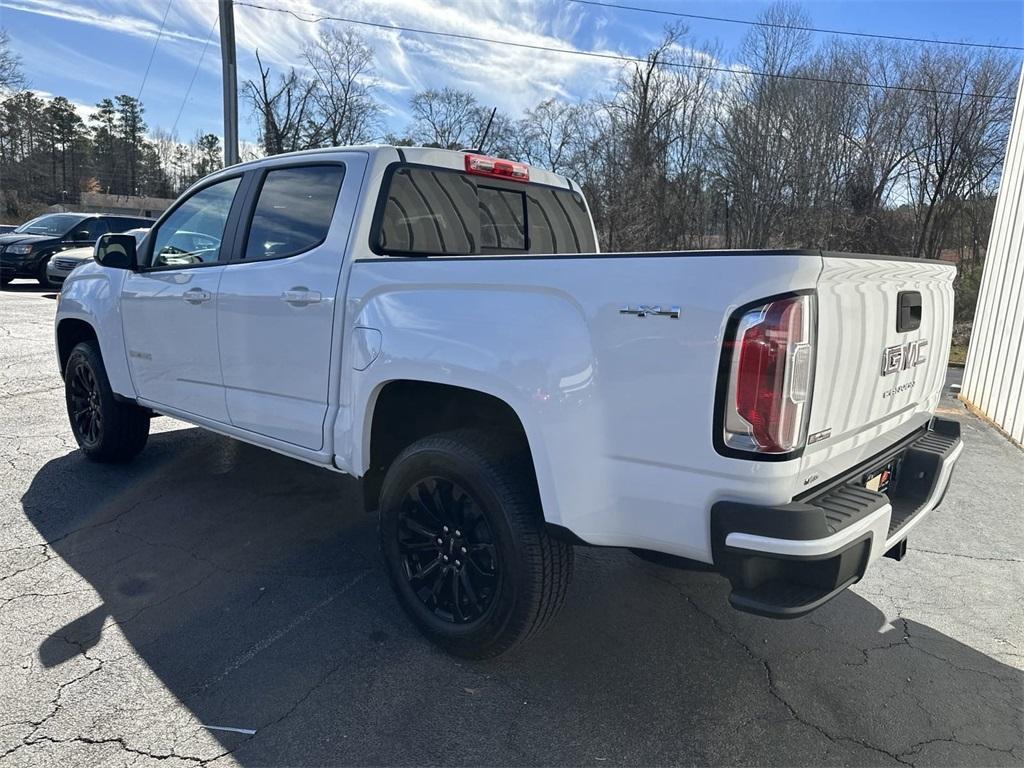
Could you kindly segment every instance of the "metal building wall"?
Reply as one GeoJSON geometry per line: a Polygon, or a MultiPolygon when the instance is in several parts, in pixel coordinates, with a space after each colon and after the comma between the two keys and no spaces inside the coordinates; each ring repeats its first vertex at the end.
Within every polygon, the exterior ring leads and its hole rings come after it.
{"type": "Polygon", "coordinates": [[[1009,139],[985,263],[961,393],[961,398],[990,419],[1019,443],[1024,443],[1024,72],[1022,72],[1017,94],[1009,139]]]}

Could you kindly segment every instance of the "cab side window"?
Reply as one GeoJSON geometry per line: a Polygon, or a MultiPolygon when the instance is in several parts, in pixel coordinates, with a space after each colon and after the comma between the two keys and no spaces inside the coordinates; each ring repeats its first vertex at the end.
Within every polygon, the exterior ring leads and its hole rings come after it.
{"type": "Polygon", "coordinates": [[[234,177],[201,189],[183,202],[160,225],[153,236],[152,267],[186,267],[219,262],[224,259],[221,249],[224,232],[233,201],[240,182],[240,177],[234,177]]]}
{"type": "Polygon", "coordinates": [[[244,256],[246,261],[273,259],[297,255],[321,244],[327,237],[344,174],[344,167],[339,165],[312,165],[270,170],[265,176],[251,220],[244,256]]]}

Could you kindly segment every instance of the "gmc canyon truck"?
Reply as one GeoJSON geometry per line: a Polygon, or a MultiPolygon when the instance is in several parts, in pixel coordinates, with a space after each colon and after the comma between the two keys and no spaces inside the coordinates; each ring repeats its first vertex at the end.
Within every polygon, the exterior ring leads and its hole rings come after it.
{"type": "Polygon", "coordinates": [[[939,262],[801,250],[599,253],[587,203],[573,181],[520,163],[465,152],[376,146],[300,152],[233,166],[199,181],[164,214],[138,246],[132,235],[106,234],[96,246],[95,261],[75,269],[65,283],[56,317],[56,346],[72,431],[83,452],[94,461],[127,462],[144,448],[152,415],[163,414],[363,480],[367,509],[378,513],[383,559],[400,603],[420,630],[452,654],[480,658],[508,651],[549,622],[566,596],[576,545],[623,547],[672,564],[712,566],[731,581],[730,603],[739,610],[777,618],[805,615],[852,585],[881,556],[902,557],[908,535],[941,501],[962,446],[957,422],[933,417],[943,384],[952,322],[954,268],[939,262]]]}

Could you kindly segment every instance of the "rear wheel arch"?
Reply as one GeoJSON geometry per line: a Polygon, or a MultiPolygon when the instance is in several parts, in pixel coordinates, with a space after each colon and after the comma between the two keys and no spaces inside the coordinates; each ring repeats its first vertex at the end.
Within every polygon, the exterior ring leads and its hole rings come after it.
{"type": "Polygon", "coordinates": [[[400,379],[384,383],[370,400],[369,407],[364,482],[364,498],[368,509],[375,509],[384,475],[391,464],[406,447],[427,436],[464,429],[486,430],[501,439],[492,442],[510,455],[517,454],[529,456],[533,483],[537,483],[533,455],[525,427],[518,413],[506,400],[484,391],[422,380],[400,379]]]}

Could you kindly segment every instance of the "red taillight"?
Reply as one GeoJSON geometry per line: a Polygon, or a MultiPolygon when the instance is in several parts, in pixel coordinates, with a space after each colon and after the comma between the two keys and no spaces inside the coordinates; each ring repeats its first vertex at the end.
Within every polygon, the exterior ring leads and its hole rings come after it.
{"type": "Polygon", "coordinates": [[[468,154],[465,157],[465,167],[467,172],[471,174],[502,178],[515,181],[529,182],[529,169],[526,164],[482,155],[468,154]]]}
{"type": "Polygon", "coordinates": [[[735,327],[734,337],[726,341],[732,352],[724,420],[724,441],[728,447],[760,453],[786,453],[803,446],[806,436],[809,390],[814,348],[813,297],[808,294],[773,301],[744,313],[735,327]]]}

